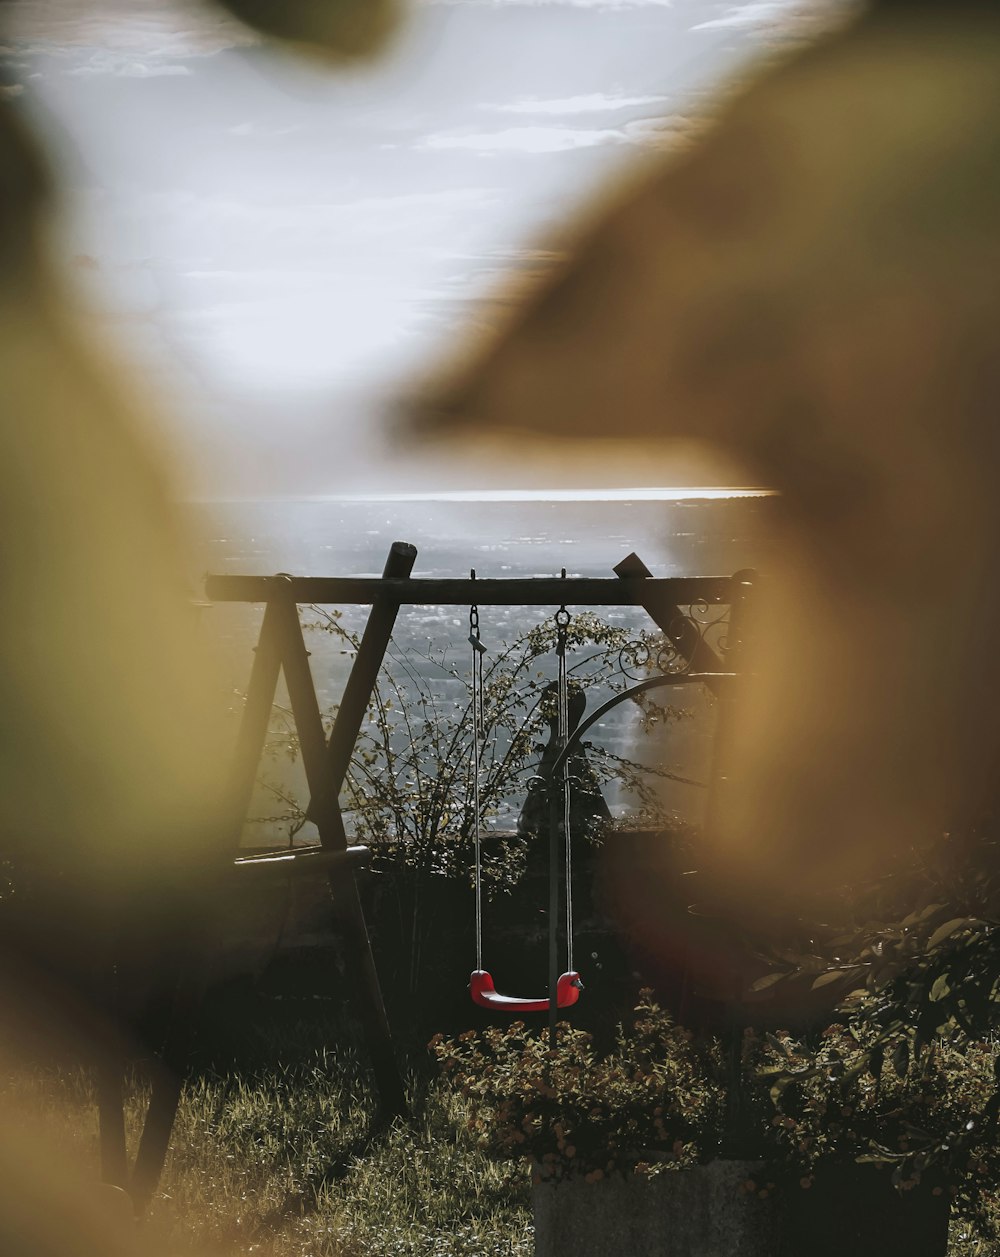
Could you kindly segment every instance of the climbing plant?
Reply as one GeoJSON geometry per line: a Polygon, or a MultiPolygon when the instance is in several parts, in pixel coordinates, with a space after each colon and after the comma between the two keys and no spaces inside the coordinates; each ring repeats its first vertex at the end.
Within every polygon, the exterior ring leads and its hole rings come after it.
{"type": "MultiPolygon", "coordinates": [[[[348,772],[341,801],[349,828],[380,857],[427,872],[467,876],[473,826],[471,669],[463,651],[405,648],[390,644],[348,772]]],[[[506,836],[485,844],[486,877],[495,887],[513,884],[523,864],[526,834],[516,835],[518,813],[536,775],[554,716],[551,686],[556,630],[551,619],[507,642],[488,643],[483,670],[480,824],[506,836]]],[[[662,767],[644,763],[599,741],[586,741],[586,773],[577,760],[574,786],[589,817],[588,835],[597,837],[596,808],[587,809],[586,796],[612,783],[632,799],[632,811],[652,823],[662,817],[656,779],[674,775],[662,767]]],[[[635,632],[586,613],[574,617],[569,628],[570,680],[584,695],[600,687],[602,699],[630,683],[617,667],[621,651],[635,641],[635,632]]],[[[357,649],[360,640],[337,611],[311,607],[307,628],[331,636],[349,653],[357,649]]],[[[685,710],[645,700],[642,720],[646,728],[683,719],[685,710]]]]}

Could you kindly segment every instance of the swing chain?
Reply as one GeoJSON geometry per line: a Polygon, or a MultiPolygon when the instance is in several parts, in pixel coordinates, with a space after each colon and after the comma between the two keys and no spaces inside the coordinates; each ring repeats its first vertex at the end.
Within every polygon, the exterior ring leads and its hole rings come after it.
{"type": "MultiPolygon", "coordinates": [[[[469,620],[470,630],[468,639],[472,647],[472,693],[473,741],[471,770],[473,789],[473,829],[475,860],[475,922],[476,962],[477,970],[482,970],[482,862],[480,816],[481,806],[480,787],[481,765],[481,748],[485,738],[484,704],[483,699],[483,659],[486,649],[481,642],[478,605],[474,603],[470,606],[469,620]]],[[[473,581],[477,578],[474,568],[470,574],[473,581]]]]}
{"type": "Polygon", "coordinates": [[[571,621],[571,617],[569,612],[564,604],[555,614],[554,619],[557,629],[557,634],[556,649],[559,656],[564,656],[567,642],[568,630],[571,621]]]}
{"type": "MultiPolygon", "coordinates": [[[[573,898],[570,766],[567,758],[563,766],[561,788],[562,800],[562,822],[565,850],[565,892],[567,969],[573,972],[573,898]]],[[[564,603],[555,614],[554,619],[556,627],[556,650],[558,665],[557,699],[558,703],[557,724],[557,737],[560,752],[564,750],[569,739],[569,719],[568,680],[566,664],[566,650],[571,616],[564,603]]]]}

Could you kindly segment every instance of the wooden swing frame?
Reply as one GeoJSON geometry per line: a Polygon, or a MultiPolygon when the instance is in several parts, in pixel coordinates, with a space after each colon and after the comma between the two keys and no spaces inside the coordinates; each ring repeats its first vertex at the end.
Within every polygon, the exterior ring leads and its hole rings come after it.
{"type": "MultiPolygon", "coordinates": [[[[374,1072],[381,1110],[386,1117],[407,1115],[406,1099],[354,873],[368,851],[348,844],[339,802],[339,795],[399,610],[403,605],[505,605],[548,606],[566,602],[585,607],[642,606],[691,669],[697,669],[710,686],[727,674],[721,659],[679,608],[695,605],[729,604],[731,641],[739,640],[736,619],[750,592],[755,574],[743,571],[731,577],[654,578],[634,553],[616,567],[616,578],[411,579],[417,548],[405,542],[394,542],[381,578],[348,578],[214,575],[206,578],[206,596],[212,602],[264,603],[265,609],[240,725],[232,778],[233,820],[228,867],[240,871],[274,860],[324,869],[329,881],[335,910],[353,962],[347,965],[352,1000],[361,1021],[374,1072]],[[284,673],[311,797],[307,814],[319,830],[320,846],[240,859],[237,848],[265,740],[278,678],[284,673]],[[368,605],[372,608],[328,740],[325,734],[298,613],[301,604],[368,605]]],[[[201,994],[200,964],[193,960],[177,982],[167,1043],[154,1071],[150,1101],[131,1173],[128,1164],[122,1090],[125,1061],[115,1054],[99,1062],[97,1077],[102,1181],[126,1189],[139,1217],[148,1206],[162,1173],[187,1063],[194,1013],[201,994]]],[[[550,948],[549,1014],[553,1034],[555,1011],[579,998],[570,973],[565,992],[550,948]]],[[[574,732],[561,753],[567,756],[597,719],[628,695],[620,695],[597,711],[574,732]]],[[[721,753],[717,738],[716,766],[721,753]]]]}

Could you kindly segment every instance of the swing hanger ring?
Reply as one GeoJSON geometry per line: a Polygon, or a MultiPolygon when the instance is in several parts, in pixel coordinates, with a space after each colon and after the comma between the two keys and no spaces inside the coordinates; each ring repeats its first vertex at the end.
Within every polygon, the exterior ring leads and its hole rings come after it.
{"type": "MultiPolygon", "coordinates": [[[[481,646],[480,639],[479,609],[476,603],[470,604],[469,619],[469,624],[470,628],[469,641],[477,651],[481,652],[485,649],[481,646]]],[[[474,568],[470,570],[470,578],[473,583],[476,579],[476,572],[474,568]]]]}
{"type": "Polygon", "coordinates": [[[571,615],[564,604],[555,614],[555,624],[560,628],[564,628],[568,627],[571,621],[571,615]]]}

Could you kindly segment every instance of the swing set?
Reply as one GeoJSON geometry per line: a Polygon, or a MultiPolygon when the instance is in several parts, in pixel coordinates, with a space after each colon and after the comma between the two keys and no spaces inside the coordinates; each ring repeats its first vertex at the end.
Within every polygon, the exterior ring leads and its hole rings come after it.
{"type": "MultiPolygon", "coordinates": [[[[499,1013],[548,1012],[550,1031],[554,1035],[556,1012],[578,1002],[583,984],[573,965],[572,862],[567,764],[584,733],[614,706],[652,687],[702,681],[723,699],[712,783],[723,783],[725,712],[737,667],[740,612],[752,589],[753,573],[743,572],[731,577],[654,578],[634,554],[615,567],[616,578],[411,579],[416,547],[394,542],[381,578],[208,576],[205,589],[209,601],[265,604],[239,731],[232,780],[233,816],[229,866],[233,871],[274,865],[320,872],[327,878],[344,948],[351,1000],[363,1028],[383,1118],[407,1114],[406,1100],[356,880],[356,870],[368,858],[366,849],[348,844],[338,799],[401,605],[469,605],[477,722],[473,755],[476,867],[476,966],[469,985],[475,1003],[499,1013]],[[550,919],[548,995],[530,999],[498,993],[482,955],[482,862],[478,796],[482,725],[482,647],[478,629],[478,605],[557,606],[559,753],[550,773],[550,919]],[[650,678],[614,696],[567,736],[566,639],[570,618],[566,603],[589,607],[640,606],[664,634],[681,666],[676,673],[650,678]],[[267,734],[278,678],[284,672],[310,794],[308,814],[317,826],[320,844],[247,859],[239,855],[239,840],[267,734]],[[371,610],[329,737],[324,729],[297,607],[321,605],[369,605],[371,610]],[[566,905],[566,968],[560,972],[558,946],[560,829],[564,838],[566,905]],[[726,645],[711,645],[695,611],[728,607],[726,645]]],[[[153,1195],[168,1149],[201,982],[199,963],[192,962],[179,978],[161,1068],[157,1070],[134,1167],[128,1172],[121,1086],[125,1061],[109,1058],[98,1073],[102,1180],[126,1188],[139,1215],[153,1195]]]]}
{"type": "MultiPolygon", "coordinates": [[[[347,845],[338,799],[400,606],[409,605],[468,605],[473,685],[473,739],[472,762],[476,966],[470,976],[469,991],[475,1004],[498,1013],[548,1012],[553,1027],[555,1012],[577,1004],[584,984],[573,963],[573,891],[569,759],[584,734],[612,708],[651,688],[699,682],[727,699],[740,637],[739,623],[755,574],[742,571],[731,577],[655,578],[634,553],[615,567],[615,578],[533,578],[467,579],[410,577],[417,551],[410,543],[394,542],[381,578],[209,576],[205,588],[209,600],[267,604],[238,743],[236,781],[244,816],[253,786],[279,670],[284,669],[312,798],[307,814],[319,824],[321,845],[337,862],[328,869],[333,899],[350,922],[349,938],[356,949],[354,994],[374,1064],[380,1096],[389,1114],[404,1112],[402,1080],[395,1062],[380,987],[353,874],[368,852],[347,845]],[[478,618],[480,605],[556,606],[558,756],[550,774],[549,945],[548,994],[532,998],[501,993],[483,962],[483,892],[480,782],[483,732],[483,645],[478,618]],[[566,648],[570,621],[567,602],[589,607],[641,606],[663,633],[681,669],[644,680],[619,693],[596,710],[569,735],[566,648]],[[372,609],[328,740],[325,736],[296,609],[298,604],[370,605],[372,609]],[[709,642],[693,611],[729,607],[724,655],[709,642]],[[560,833],[562,838],[565,897],[565,969],[558,964],[560,833]]],[[[309,857],[309,848],[285,855],[299,862],[309,857]]]]}

